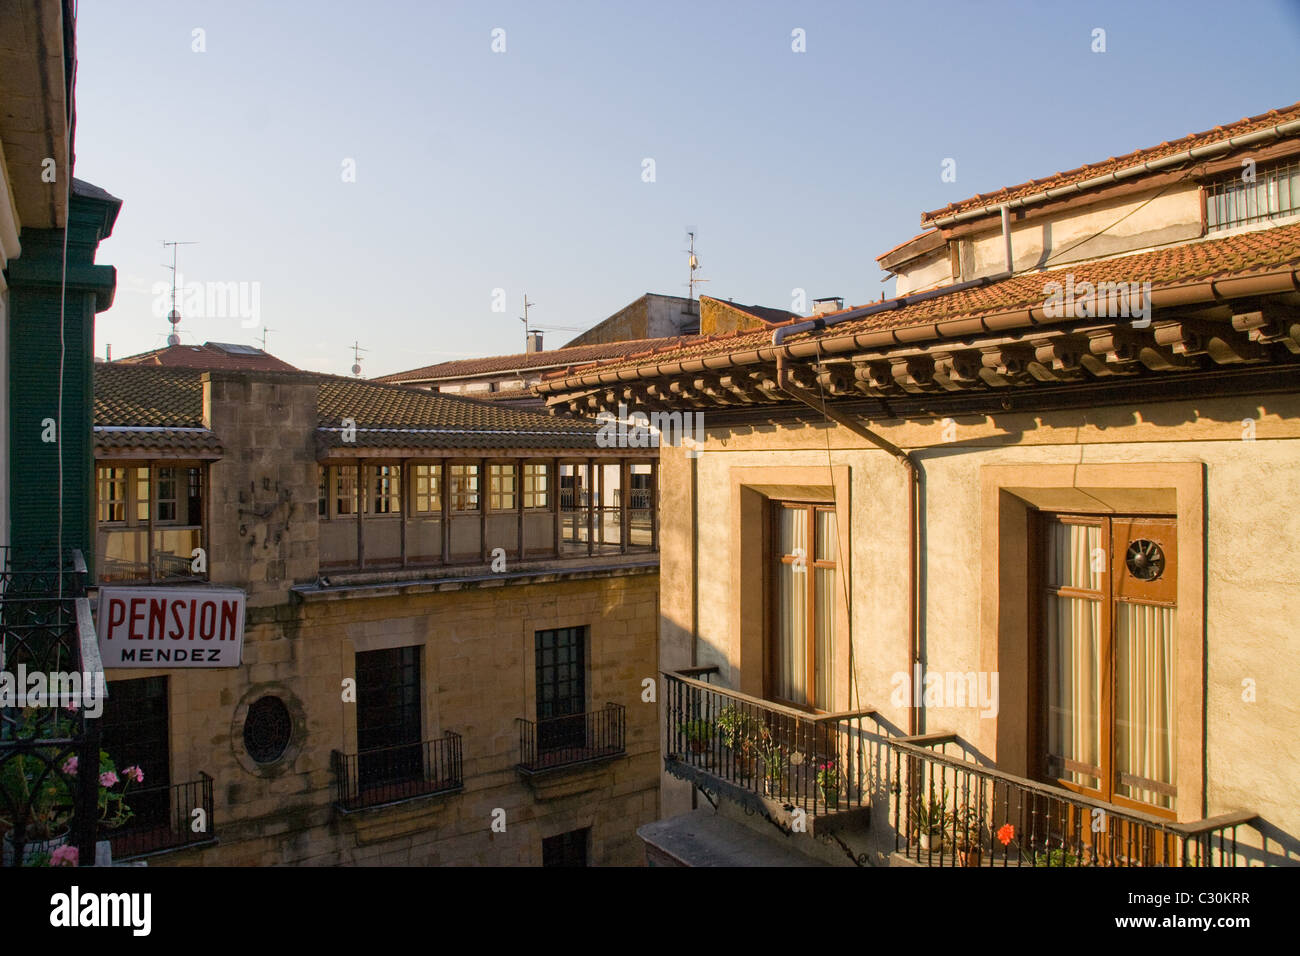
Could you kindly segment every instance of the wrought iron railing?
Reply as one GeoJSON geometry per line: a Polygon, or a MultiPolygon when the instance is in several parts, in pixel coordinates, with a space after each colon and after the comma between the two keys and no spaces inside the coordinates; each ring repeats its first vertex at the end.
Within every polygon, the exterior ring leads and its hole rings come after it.
{"type": "Polygon", "coordinates": [[[339,809],[348,812],[459,790],[463,787],[462,754],[462,737],[450,730],[443,737],[409,744],[371,749],[348,755],[336,750],[331,752],[332,764],[336,775],[335,804],[339,809]]]}
{"type": "Polygon", "coordinates": [[[110,842],[114,862],[215,842],[216,836],[213,821],[213,778],[200,771],[198,780],[167,786],[141,788],[127,792],[126,801],[132,811],[132,817],[121,827],[100,829],[99,838],[110,842]]]}
{"type": "Polygon", "coordinates": [[[98,780],[100,729],[98,719],[107,690],[89,603],[86,597],[87,567],[79,550],[0,548],[0,667],[23,697],[0,709],[0,865],[21,865],[47,861],[63,845],[76,849],[81,864],[93,864],[99,801],[98,780]]]}
{"type": "Polygon", "coordinates": [[[896,835],[896,851],[919,863],[936,866],[1001,866],[1070,867],[1101,866],[1240,866],[1236,829],[1257,819],[1254,813],[1228,814],[1192,823],[1180,823],[1090,798],[1063,788],[1028,780],[930,749],[956,740],[951,734],[890,741],[890,819],[896,835]]]}
{"type": "Polygon", "coordinates": [[[626,711],[623,705],[610,702],[601,710],[534,721],[518,718],[520,737],[520,759],[517,769],[530,773],[621,755],[626,752],[626,711]]]}
{"type": "Polygon", "coordinates": [[[866,733],[873,711],[826,714],[810,713],[719,687],[698,678],[710,676],[717,668],[707,667],[665,673],[666,687],[665,715],[667,736],[666,769],[674,775],[724,789],[749,793],[816,816],[860,809],[870,803],[870,740],[866,733]]]}

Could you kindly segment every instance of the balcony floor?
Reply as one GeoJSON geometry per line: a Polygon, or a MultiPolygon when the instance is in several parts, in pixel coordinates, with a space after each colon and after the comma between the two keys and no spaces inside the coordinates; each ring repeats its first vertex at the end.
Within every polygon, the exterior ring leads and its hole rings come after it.
{"type": "Polygon", "coordinates": [[[636,832],[647,845],[647,855],[654,865],[701,867],[818,867],[830,865],[792,849],[787,840],[768,837],[711,810],[702,808],[685,814],[641,826],[636,832]]]}

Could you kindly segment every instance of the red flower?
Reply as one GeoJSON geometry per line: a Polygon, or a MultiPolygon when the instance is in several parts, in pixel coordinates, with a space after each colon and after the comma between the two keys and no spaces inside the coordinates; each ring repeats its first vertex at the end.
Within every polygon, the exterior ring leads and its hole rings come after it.
{"type": "Polygon", "coordinates": [[[1006,847],[1015,837],[1015,831],[1012,824],[1007,823],[998,829],[996,835],[1000,842],[1006,847]]]}

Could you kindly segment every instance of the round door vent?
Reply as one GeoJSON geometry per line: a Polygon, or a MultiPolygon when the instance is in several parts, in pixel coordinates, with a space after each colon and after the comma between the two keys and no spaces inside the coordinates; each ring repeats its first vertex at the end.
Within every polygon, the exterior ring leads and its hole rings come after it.
{"type": "Polygon", "coordinates": [[[284,702],[277,696],[267,696],[258,700],[248,709],[243,734],[245,747],[250,757],[259,764],[267,764],[278,760],[285,751],[292,737],[292,718],[284,702]]]}
{"type": "Polygon", "coordinates": [[[1143,581],[1154,581],[1160,578],[1165,568],[1165,555],[1159,544],[1147,539],[1137,539],[1128,546],[1125,562],[1131,576],[1143,581]]]}

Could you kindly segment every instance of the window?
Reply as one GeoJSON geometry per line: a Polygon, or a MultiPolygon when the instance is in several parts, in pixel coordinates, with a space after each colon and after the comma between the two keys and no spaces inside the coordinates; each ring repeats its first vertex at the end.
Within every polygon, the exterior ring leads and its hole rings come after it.
{"type": "Polygon", "coordinates": [[[259,764],[274,763],[283,755],[292,738],[292,720],[288,709],[283,700],[275,696],[267,696],[259,699],[249,707],[244,723],[243,738],[245,748],[251,758],[259,764]]]}
{"type": "Polygon", "coordinates": [[[126,521],[127,503],[127,491],[130,469],[115,467],[100,467],[98,471],[99,509],[99,522],[104,523],[122,523],[126,521]]]}
{"type": "Polygon", "coordinates": [[[200,463],[170,463],[96,467],[99,526],[96,537],[97,575],[101,581],[192,579],[206,574],[193,570],[194,549],[202,547],[204,516],[203,501],[205,467],[200,463]]]}
{"type": "Polygon", "coordinates": [[[585,745],[585,713],[586,707],[585,662],[586,628],[573,627],[535,632],[536,710],[538,725],[538,752],[585,745]]]}
{"type": "Polygon", "coordinates": [[[418,513],[441,513],[441,464],[417,464],[413,466],[414,476],[414,510],[418,513]]]}
{"type": "Polygon", "coordinates": [[[523,493],[525,509],[546,509],[549,505],[549,474],[547,464],[525,463],[523,467],[523,493]]]}
{"type": "Polygon", "coordinates": [[[517,466],[513,464],[490,464],[488,468],[489,480],[489,510],[514,510],[516,506],[516,500],[517,466]]]}
{"type": "Polygon", "coordinates": [[[423,774],[421,739],[420,646],[409,646],[397,648],[356,653],[358,782],[361,789],[422,778],[423,774]]]}
{"type": "Polygon", "coordinates": [[[769,629],[765,683],[768,697],[800,707],[832,711],[836,570],[836,516],[833,504],[809,504],[777,501],[773,503],[773,551],[770,561],[772,618],[769,629]]]}
{"type": "Polygon", "coordinates": [[[1238,170],[1221,180],[1206,187],[1206,211],[1207,231],[1213,232],[1237,226],[1260,222],[1300,213],[1300,159],[1256,167],[1253,182],[1243,181],[1243,171],[1238,170]]]}
{"type": "Polygon", "coordinates": [[[143,783],[133,786],[128,803],[133,813],[130,827],[168,827],[170,811],[170,783],[168,679],[164,676],[110,682],[102,716],[102,749],[111,755],[119,770],[132,766],[140,767],[144,775],[143,783]]]}
{"type": "Polygon", "coordinates": [[[479,472],[477,464],[452,464],[449,469],[449,477],[451,489],[451,510],[458,512],[470,512],[479,510],[479,472]]]}
{"type": "Polygon", "coordinates": [[[318,466],[318,517],[328,520],[329,514],[328,500],[329,496],[329,469],[325,466],[318,466]]]}
{"type": "Polygon", "coordinates": [[[542,839],[543,867],[588,867],[588,850],[591,828],[585,828],[542,839]]]}
{"type": "Polygon", "coordinates": [[[344,465],[334,467],[335,477],[335,506],[334,515],[339,516],[356,515],[358,504],[357,465],[344,465]]]}
{"type": "Polygon", "coordinates": [[[398,514],[401,510],[401,465],[379,465],[367,469],[370,476],[370,510],[372,514],[398,514]]]}
{"type": "Polygon", "coordinates": [[[1172,816],[1176,794],[1175,688],[1176,602],[1176,523],[1173,519],[1044,514],[1040,519],[1042,620],[1040,656],[1045,688],[1041,729],[1046,777],[1066,787],[1102,799],[1172,816]]]}

